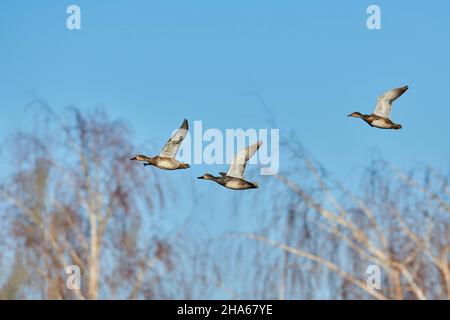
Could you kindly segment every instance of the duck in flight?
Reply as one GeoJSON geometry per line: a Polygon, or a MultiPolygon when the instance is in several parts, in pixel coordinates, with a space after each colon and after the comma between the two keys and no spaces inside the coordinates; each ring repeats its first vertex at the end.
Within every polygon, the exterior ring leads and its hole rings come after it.
{"type": "Polygon", "coordinates": [[[188,130],[188,122],[185,118],[182,125],[168,141],[164,147],[159,155],[153,157],[149,157],[144,155],[138,155],[129,160],[143,161],[144,166],[152,165],[160,169],[166,170],[170,170],[185,169],[190,167],[189,164],[183,163],[175,159],[177,153],[182,142],[187,134],[188,130]]]}
{"type": "Polygon", "coordinates": [[[219,172],[220,176],[217,177],[207,173],[202,176],[198,177],[198,179],[211,180],[227,188],[235,190],[241,190],[258,188],[258,184],[255,182],[250,182],[244,179],[243,175],[248,160],[253,156],[263,143],[262,141],[258,141],[258,142],[243,149],[236,154],[233,159],[229,169],[227,173],[219,172]]]}
{"type": "Polygon", "coordinates": [[[361,118],[371,126],[383,129],[401,129],[402,126],[393,122],[389,118],[392,108],[392,103],[404,93],[408,90],[408,86],[404,86],[399,88],[393,89],[385,93],[378,98],[376,107],[373,113],[369,115],[364,115],[358,112],[354,112],[347,116],[351,117],[361,118]]]}

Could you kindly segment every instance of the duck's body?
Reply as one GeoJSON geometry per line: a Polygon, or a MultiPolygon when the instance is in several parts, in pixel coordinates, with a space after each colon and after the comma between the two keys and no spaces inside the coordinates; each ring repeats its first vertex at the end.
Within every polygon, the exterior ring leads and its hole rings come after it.
{"type": "Polygon", "coordinates": [[[402,128],[402,125],[394,123],[389,117],[392,109],[392,103],[405,92],[408,90],[408,86],[404,86],[399,88],[393,89],[378,97],[377,104],[373,113],[369,115],[365,115],[358,112],[354,112],[347,116],[351,117],[360,118],[373,127],[384,129],[393,129],[397,130],[402,128]]]}
{"type": "Polygon", "coordinates": [[[189,164],[183,163],[175,159],[175,157],[182,142],[187,134],[188,130],[188,123],[185,118],[182,125],[172,137],[168,141],[159,155],[153,157],[149,157],[144,155],[138,155],[130,159],[133,160],[140,161],[144,162],[144,166],[148,166],[151,165],[163,170],[172,170],[185,169],[190,167],[189,164]]]}
{"type": "Polygon", "coordinates": [[[375,114],[366,115],[354,113],[350,116],[358,118],[362,118],[365,122],[369,124],[370,126],[382,129],[400,129],[403,127],[399,124],[397,124],[388,118],[382,117],[375,114]]]}
{"type": "Polygon", "coordinates": [[[258,184],[255,182],[250,182],[244,179],[243,175],[247,162],[259,148],[263,143],[260,141],[242,150],[234,157],[229,169],[227,173],[220,172],[220,176],[217,177],[207,173],[202,176],[198,177],[198,179],[211,180],[229,189],[236,190],[240,190],[253,189],[258,188],[258,184]]]}
{"type": "Polygon", "coordinates": [[[222,175],[218,177],[209,174],[205,174],[198,179],[211,180],[229,189],[237,190],[241,190],[258,188],[258,184],[255,182],[250,182],[243,179],[234,177],[228,176],[224,173],[219,173],[222,175]]]}
{"type": "Polygon", "coordinates": [[[190,167],[189,164],[183,163],[173,158],[157,156],[153,157],[145,157],[144,167],[145,166],[151,165],[163,170],[170,170],[185,169],[190,167]]]}

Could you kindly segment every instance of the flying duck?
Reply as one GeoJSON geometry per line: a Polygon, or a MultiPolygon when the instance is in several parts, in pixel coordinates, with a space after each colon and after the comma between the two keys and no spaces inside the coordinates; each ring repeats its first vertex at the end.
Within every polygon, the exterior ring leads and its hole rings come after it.
{"type": "Polygon", "coordinates": [[[188,122],[185,118],[182,125],[168,141],[164,147],[159,155],[152,157],[148,157],[144,155],[138,155],[129,160],[143,161],[144,166],[152,165],[158,168],[165,170],[170,170],[185,169],[190,167],[189,164],[183,163],[176,160],[175,157],[178,151],[180,146],[186,135],[188,131],[188,122]]]}
{"type": "Polygon", "coordinates": [[[197,179],[212,180],[221,185],[227,188],[235,190],[241,190],[258,188],[258,184],[255,182],[250,182],[245,180],[243,176],[244,171],[248,160],[252,157],[263,143],[262,141],[258,141],[258,142],[243,149],[236,154],[233,159],[229,169],[227,173],[219,172],[220,176],[217,177],[207,173],[197,179]]]}
{"type": "Polygon", "coordinates": [[[361,118],[371,126],[383,129],[400,129],[403,127],[399,124],[395,123],[389,119],[392,107],[392,103],[404,93],[408,90],[408,86],[404,86],[399,88],[393,89],[387,92],[378,98],[376,107],[373,113],[369,115],[364,115],[358,112],[354,112],[347,116],[352,117],[361,118]]]}

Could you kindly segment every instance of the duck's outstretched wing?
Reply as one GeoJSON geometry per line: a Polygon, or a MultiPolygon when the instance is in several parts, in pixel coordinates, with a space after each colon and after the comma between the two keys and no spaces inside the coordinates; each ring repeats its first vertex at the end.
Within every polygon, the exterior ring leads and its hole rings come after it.
{"type": "Polygon", "coordinates": [[[164,157],[171,158],[175,158],[176,155],[182,142],[187,134],[189,128],[188,126],[188,122],[185,118],[181,126],[175,133],[168,141],[164,147],[159,155],[159,156],[164,157]]]}
{"type": "Polygon", "coordinates": [[[234,157],[231,164],[229,169],[226,175],[232,177],[243,179],[243,175],[246,165],[247,162],[254,154],[260,147],[263,143],[262,141],[258,141],[258,142],[254,144],[249,146],[246,148],[239,151],[234,157]]]}
{"type": "Polygon", "coordinates": [[[376,107],[374,112],[372,113],[374,114],[385,118],[389,118],[391,111],[392,107],[392,103],[405,92],[408,90],[408,86],[404,86],[399,88],[393,89],[387,92],[378,98],[376,107]]]}

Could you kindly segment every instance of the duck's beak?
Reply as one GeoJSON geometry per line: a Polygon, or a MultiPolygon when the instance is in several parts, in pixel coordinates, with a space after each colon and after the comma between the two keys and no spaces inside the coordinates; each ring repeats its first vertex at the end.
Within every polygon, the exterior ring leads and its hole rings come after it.
{"type": "Polygon", "coordinates": [[[129,160],[138,160],[136,159],[138,158],[134,157],[129,160]]]}
{"type": "Polygon", "coordinates": [[[350,115],[347,115],[347,117],[352,117],[352,114],[348,114],[350,115]]]}
{"type": "Polygon", "coordinates": [[[202,176],[198,177],[196,178],[198,179],[204,179],[204,177],[202,176]]]}

